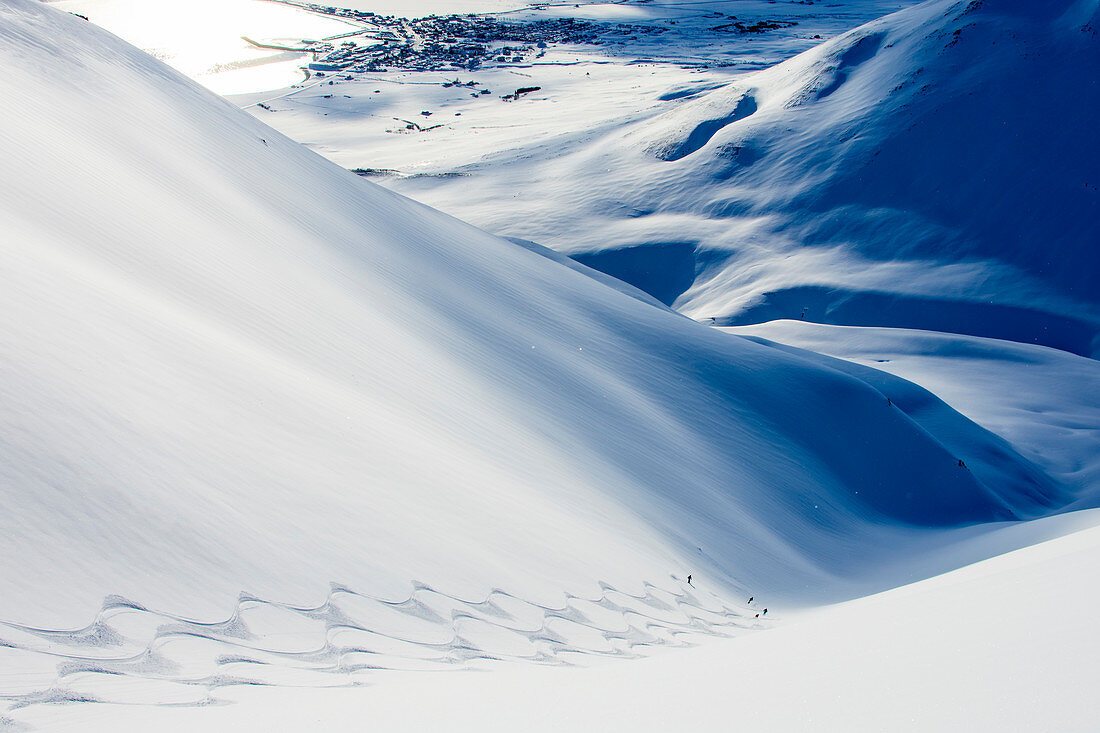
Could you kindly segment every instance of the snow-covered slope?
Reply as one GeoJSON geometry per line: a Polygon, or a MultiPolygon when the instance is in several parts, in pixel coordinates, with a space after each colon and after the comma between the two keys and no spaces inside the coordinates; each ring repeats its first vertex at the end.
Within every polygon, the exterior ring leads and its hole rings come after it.
{"type": "Polygon", "coordinates": [[[1100,212],[1100,142],[1093,130],[1100,89],[1092,71],[1100,61],[1097,7],[1091,0],[1025,3],[1008,0],[934,0],[869,23],[769,69],[676,104],[673,110],[599,136],[588,145],[562,151],[546,146],[481,163],[461,170],[471,175],[463,180],[397,179],[392,186],[495,231],[531,239],[578,256],[582,261],[646,287],[682,312],[739,325],[789,316],[830,323],[896,326],[958,332],[1048,345],[1089,356],[1097,348],[1096,221],[1100,212]],[[538,192],[504,211],[490,204],[495,195],[529,188],[538,192]],[[575,213],[565,221],[554,214],[564,208],[575,213]]]}
{"type": "Polygon", "coordinates": [[[761,634],[631,663],[587,669],[510,668],[491,674],[411,675],[392,684],[363,689],[298,691],[295,696],[253,685],[223,692],[237,704],[187,710],[132,706],[80,708],[59,706],[28,709],[26,718],[46,731],[87,727],[115,731],[188,731],[203,727],[239,731],[342,728],[349,720],[366,721],[377,731],[594,730],[631,733],[635,731],[737,729],[776,731],[1089,730],[1095,727],[1095,706],[1090,702],[1100,673],[1100,637],[1095,632],[1096,585],[1082,580],[1100,573],[1100,536],[1094,513],[1060,518],[1060,535],[1076,527],[1081,531],[914,585],[839,606],[761,634]]]}
{"type": "MultiPolygon", "coordinates": [[[[1017,455],[997,468],[1014,480],[982,483],[982,459],[957,455],[864,380],[700,326],[620,293],[551,260],[371,186],[281,137],[163,66],[82,21],[27,1],[4,7],[4,93],[22,104],[5,108],[4,249],[4,553],[20,562],[8,565],[2,617],[40,624],[86,620],[105,595],[116,593],[184,615],[222,617],[242,589],[281,601],[324,598],[330,581],[405,589],[414,577],[441,590],[481,597],[496,585],[537,597],[596,588],[599,581],[625,586],[693,570],[804,598],[850,592],[831,575],[858,579],[869,549],[898,555],[911,526],[950,526],[1042,512],[1066,499],[1064,486],[1034,481],[1035,468],[1017,455]]],[[[961,418],[952,430],[991,447],[998,440],[961,418]]]]}
{"type": "Polygon", "coordinates": [[[812,282],[773,291],[741,319],[799,315],[798,310],[839,319],[871,319],[879,298],[888,304],[879,318],[940,331],[975,320],[987,335],[1042,341],[1079,353],[1092,353],[1097,302],[1096,218],[1100,211],[1100,144],[1093,132],[1095,113],[1100,107],[1100,86],[1090,71],[1100,60],[1095,2],[1026,3],[989,1],[930,3],[869,24],[786,64],[676,111],[690,131],[662,131],[653,143],[656,156],[668,161],[692,157],[692,169],[715,183],[710,206],[744,207],[747,214],[785,218],[776,231],[823,254],[834,247],[866,260],[872,270],[879,263],[916,263],[974,271],[963,290],[916,290],[911,306],[878,294],[833,292],[812,282]]]}
{"type": "Polygon", "coordinates": [[[883,328],[834,326],[787,320],[733,328],[730,332],[763,338],[872,367],[920,384],[962,413],[1003,438],[1046,473],[1078,486],[1100,488],[1100,362],[1051,348],[962,335],[883,328]]]}
{"type": "Polygon", "coordinates": [[[784,611],[926,576],[1014,545],[1021,538],[975,525],[1053,513],[1083,495],[1081,478],[1048,469],[912,383],[876,371],[708,328],[533,246],[501,239],[364,181],[292,142],[153,59],[78,18],[29,0],[0,5],[0,91],[10,103],[0,109],[0,280],[0,555],[0,665],[15,672],[0,680],[0,697],[13,706],[76,700],[204,703],[211,689],[228,684],[356,684],[380,667],[429,667],[481,658],[563,662],[576,655],[630,656],[689,638],[755,629],[784,611]],[[761,621],[744,601],[751,594],[773,611],[761,621]]]}

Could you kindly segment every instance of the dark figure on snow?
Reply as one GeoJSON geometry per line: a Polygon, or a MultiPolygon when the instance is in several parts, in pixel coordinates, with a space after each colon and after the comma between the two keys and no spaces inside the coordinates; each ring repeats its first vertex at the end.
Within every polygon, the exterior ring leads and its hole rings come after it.
{"type": "Polygon", "coordinates": [[[962,459],[959,459],[958,462],[958,466],[961,467],[966,467],[965,464],[962,459]]]}
{"type": "Polygon", "coordinates": [[[688,585],[694,587],[692,583],[692,576],[690,573],[687,577],[687,581],[688,585]]]}
{"type": "Polygon", "coordinates": [[[755,597],[751,597],[748,599],[748,603],[751,604],[753,602],[754,598],[755,597]]]}
{"type": "Polygon", "coordinates": [[[765,608],[762,613],[762,615],[766,615],[768,610],[769,609],[765,608]]]}

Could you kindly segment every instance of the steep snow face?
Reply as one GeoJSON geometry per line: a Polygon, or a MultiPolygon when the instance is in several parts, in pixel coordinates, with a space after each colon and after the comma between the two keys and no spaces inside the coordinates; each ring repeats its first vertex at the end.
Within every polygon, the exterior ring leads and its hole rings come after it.
{"type": "Polygon", "coordinates": [[[599,137],[583,149],[564,154],[539,150],[514,173],[490,160],[472,167],[464,181],[395,180],[392,187],[449,210],[463,210],[476,224],[553,246],[643,287],[683,313],[735,325],[790,317],[830,323],[895,326],[958,332],[1048,345],[1088,356],[1096,352],[1100,308],[1096,223],[1100,210],[1100,140],[1093,131],[1100,87],[1091,71],[1100,61],[1096,2],[1087,1],[1044,3],[935,0],[869,23],[768,70],[740,78],[724,87],[678,103],[676,109],[599,137]],[[490,197],[528,184],[541,192],[505,212],[492,210],[490,197]],[[564,208],[577,213],[568,223],[553,215],[564,208]]]}
{"type": "Polygon", "coordinates": [[[726,590],[746,586],[796,601],[855,593],[870,572],[909,555],[910,544],[938,541],[927,529],[1038,514],[1070,498],[1062,484],[1032,481],[1036,468],[1019,455],[1005,455],[992,484],[979,461],[948,446],[997,444],[985,431],[959,417],[945,441],[886,399],[895,386],[701,326],[545,257],[367,183],[293,143],[175,72],[83,21],[28,0],[11,0],[0,9],[1,92],[11,101],[0,113],[6,175],[1,180],[0,390],[1,551],[5,557],[0,618],[42,625],[85,621],[107,594],[117,594],[190,619],[226,618],[239,592],[307,604],[326,598],[330,581],[402,598],[423,584],[452,597],[484,600],[495,587],[532,601],[599,595],[601,584],[641,590],[643,581],[680,586],[669,574],[706,573],[726,590]]]}

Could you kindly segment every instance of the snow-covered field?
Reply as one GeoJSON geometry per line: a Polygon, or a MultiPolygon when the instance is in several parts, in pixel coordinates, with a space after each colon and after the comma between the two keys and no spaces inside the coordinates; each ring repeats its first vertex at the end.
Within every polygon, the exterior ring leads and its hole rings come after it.
{"type": "MultiPolygon", "coordinates": [[[[543,729],[1087,729],[1094,721],[1090,693],[1100,679],[1095,624],[1100,458],[1096,169],[1100,9],[1094,1],[788,2],[344,5],[380,13],[498,12],[518,23],[576,18],[576,36],[457,70],[372,69],[301,79],[302,43],[364,30],[364,21],[262,0],[214,3],[8,0],[0,6],[0,146],[0,498],[0,730],[543,729]]],[[[410,60],[429,54],[423,27],[386,19],[371,32],[407,33],[410,60]]]]}

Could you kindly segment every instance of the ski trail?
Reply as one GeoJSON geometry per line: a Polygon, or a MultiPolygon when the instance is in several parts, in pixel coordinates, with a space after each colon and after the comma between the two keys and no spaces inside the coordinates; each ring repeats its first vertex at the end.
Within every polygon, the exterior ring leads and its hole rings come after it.
{"type": "Polygon", "coordinates": [[[377,597],[333,583],[325,601],[317,607],[296,607],[241,593],[235,610],[225,621],[203,623],[149,608],[119,596],[108,597],[93,622],[81,629],[46,629],[0,621],[0,664],[7,672],[0,677],[0,713],[33,705],[67,702],[172,705],[215,704],[217,688],[234,685],[298,687],[356,686],[385,671],[437,671],[505,661],[549,665],[582,665],[604,658],[639,658],[661,648],[693,646],[709,637],[727,637],[769,625],[749,608],[732,606],[714,595],[687,587],[672,591],[647,583],[641,596],[601,583],[598,598],[565,594],[561,607],[537,603],[497,588],[476,603],[415,582],[407,599],[377,597]]]}

